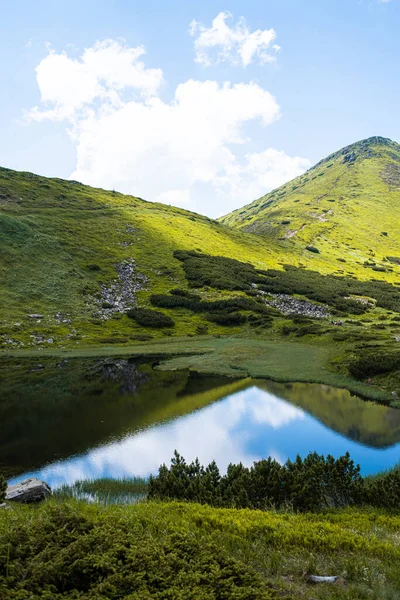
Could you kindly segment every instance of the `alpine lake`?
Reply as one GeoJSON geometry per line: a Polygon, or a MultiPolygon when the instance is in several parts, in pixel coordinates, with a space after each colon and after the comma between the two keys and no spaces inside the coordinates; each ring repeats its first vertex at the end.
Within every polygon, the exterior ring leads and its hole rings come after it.
{"type": "Polygon", "coordinates": [[[281,463],[312,451],[337,457],[348,451],[355,462],[360,464],[362,475],[374,474],[398,464],[400,453],[400,411],[366,401],[345,390],[317,384],[281,383],[258,379],[235,379],[200,375],[187,371],[163,371],[157,369],[157,361],[114,358],[61,359],[53,358],[13,360],[7,369],[2,369],[0,384],[0,470],[11,484],[29,477],[37,477],[47,482],[53,489],[79,481],[107,478],[119,479],[148,476],[157,472],[160,464],[168,464],[176,449],[189,462],[197,457],[204,466],[215,459],[222,472],[230,462],[249,466],[255,461],[271,456],[281,463]]]}

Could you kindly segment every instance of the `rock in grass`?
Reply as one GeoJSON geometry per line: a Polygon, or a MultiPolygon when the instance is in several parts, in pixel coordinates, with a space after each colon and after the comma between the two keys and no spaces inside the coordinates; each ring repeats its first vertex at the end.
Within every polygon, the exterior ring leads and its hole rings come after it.
{"type": "Polygon", "coordinates": [[[52,493],[50,487],[47,483],[35,478],[29,478],[19,483],[9,486],[6,491],[6,501],[14,501],[24,503],[33,503],[42,501],[52,493]]]}
{"type": "Polygon", "coordinates": [[[323,576],[311,575],[308,580],[312,583],[334,583],[340,578],[337,576],[323,576]]]}

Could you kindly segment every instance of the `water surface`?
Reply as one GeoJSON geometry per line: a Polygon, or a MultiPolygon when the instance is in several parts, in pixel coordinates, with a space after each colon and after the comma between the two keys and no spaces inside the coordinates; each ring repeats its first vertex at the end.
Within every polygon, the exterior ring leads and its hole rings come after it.
{"type": "Polygon", "coordinates": [[[176,448],[189,462],[197,457],[205,464],[215,459],[222,471],[231,461],[250,465],[253,461],[272,456],[281,463],[312,451],[337,457],[348,451],[366,475],[394,466],[400,459],[400,411],[366,402],[344,390],[313,384],[280,384],[263,380],[233,380],[228,378],[201,376],[187,372],[166,372],[155,370],[153,365],[125,359],[77,359],[53,361],[9,361],[1,365],[0,400],[0,469],[13,482],[33,475],[45,480],[53,487],[79,480],[106,477],[146,476],[157,471],[159,465],[170,460],[176,448]]]}

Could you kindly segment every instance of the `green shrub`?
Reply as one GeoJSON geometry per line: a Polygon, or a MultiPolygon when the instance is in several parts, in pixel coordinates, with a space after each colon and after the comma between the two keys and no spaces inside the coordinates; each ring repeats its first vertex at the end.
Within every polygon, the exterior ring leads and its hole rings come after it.
{"type": "Polygon", "coordinates": [[[213,256],[205,255],[192,251],[175,251],[173,256],[182,262],[186,277],[191,287],[200,287],[209,286],[216,289],[227,290],[247,290],[251,288],[251,283],[261,279],[257,274],[256,270],[253,265],[220,256],[213,256]]]}
{"type": "Polygon", "coordinates": [[[6,494],[7,487],[7,483],[5,479],[1,474],[0,476],[0,504],[4,502],[6,494]]]}
{"type": "MultiPolygon", "coordinates": [[[[216,463],[212,462],[205,469],[197,460],[189,465],[176,451],[169,468],[162,464],[156,477],[151,477],[149,483],[149,498],[185,500],[210,504],[214,506],[259,509],[265,509],[272,506],[278,508],[290,506],[299,511],[318,510],[329,507],[341,507],[365,503],[367,499],[365,494],[359,466],[354,464],[348,453],[337,459],[329,455],[325,458],[314,452],[303,459],[299,456],[293,462],[289,460],[282,467],[276,460],[269,458],[256,462],[249,469],[240,464],[229,464],[226,475],[221,476],[216,463]]],[[[376,497],[370,491],[368,498],[376,497]]],[[[396,502],[400,506],[400,496],[396,502]]]]}
{"type": "Polygon", "coordinates": [[[398,352],[389,353],[380,351],[372,353],[364,352],[361,356],[350,362],[348,367],[351,375],[358,379],[364,379],[364,378],[386,373],[396,370],[400,368],[400,353],[398,352]]]}
{"type": "MultiPolygon", "coordinates": [[[[380,280],[360,281],[351,276],[323,275],[316,271],[285,265],[283,270],[257,270],[251,265],[234,260],[191,252],[180,251],[173,253],[182,263],[190,287],[200,287],[207,286],[222,290],[243,290],[248,296],[257,293],[253,288],[253,284],[257,285],[259,290],[269,293],[281,293],[291,295],[296,294],[305,296],[311,300],[323,303],[344,314],[363,314],[368,310],[368,306],[357,301],[349,296],[363,296],[375,298],[377,307],[400,312],[400,294],[398,289],[393,285],[380,280]]],[[[254,310],[249,306],[248,310],[254,310]]],[[[186,301],[188,297],[186,292],[186,301]]]]}
{"type": "Polygon", "coordinates": [[[246,316],[238,312],[233,312],[214,311],[205,314],[205,318],[210,321],[220,325],[227,326],[234,326],[242,324],[246,322],[247,318],[246,316]]]}
{"type": "Polygon", "coordinates": [[[372,506],[376,506],[389,509],[399,508],[400,504],[400,467],[396,467],[388,472],[378,476],[366,478],[365,485],[365,496],[366,502],[372,506]]]}
{"type": "Polygon", "coordinates": [[[310,252],[319,254],[320,253],[319,249],[313,246],[306,246],[306,250],[308,250],[310,252]]]}
{"type": "Polygon", "coordinates": [[[172,519],[165,518],[161,510],[150,513],[140,507],[133,511],[128,507],[85,507],[72,501],[64,503],[49,503],[27,518],[13,519],[14,527],[3,528],[0,538],[0,597],[9,600],[105,599],[160,600],[188,599],[207,600],[214,598],[244,600],[271,600],[274,596],[268,590],[259,574],[251,567],[234,557],[211,536],[193,535],[193,528],[171,524],[172,519]]]}
{"type": "Polygon", "coordinates": [[[140,325],[146,327],[153,327],[158,328],[169,327],[173,327],[175,323],[172,318],[159,311],[152,310],[150,309],[139,308],[135,309],[131,309],[126,313],[128,317],[132,318],[140,325]]]}

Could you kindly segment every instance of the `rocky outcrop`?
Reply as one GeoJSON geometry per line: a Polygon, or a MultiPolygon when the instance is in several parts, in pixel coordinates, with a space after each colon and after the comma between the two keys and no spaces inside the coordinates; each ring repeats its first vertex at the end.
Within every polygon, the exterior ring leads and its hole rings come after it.
{"type": "Polygon", "coordinates": [[[102,284],[99,297],[91,297],[88,308],[94,309],[93,316],[105,319],[111,318],[115,313],[124,313],[128,309],[136,305],[136,295],[138,291],[145,289],[147,278],[136,271],[135,261],[132,259],[116,265],[118,277],[108,285],[102,284]]]}
{"type": "Polygon", "coordinates": [[[299,315],[314,318],[325,318],[329,317],[329,312],[326,306],[314,304],[308,301],[298,299],[286,294],[269,294],[274,298],[271,300],[266,300],[266,303],[275,308],[276,308],[286,315],[299,315]]]}
{"type": "Polygon", "coordinates": [[[18,483],[7,487],[6,494],[6,501],[14,501],[24,503],[29,503],[40,502],[52,494],[51,489],[47,483],[35,478],[30,478],[18,483]]]}

